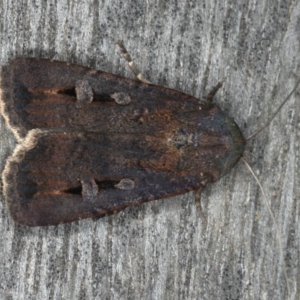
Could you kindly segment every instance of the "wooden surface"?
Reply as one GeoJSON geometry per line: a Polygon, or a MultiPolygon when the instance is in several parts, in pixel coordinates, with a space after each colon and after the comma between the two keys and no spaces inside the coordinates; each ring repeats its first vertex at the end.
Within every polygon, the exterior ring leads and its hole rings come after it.
{"type": "MultiPolygon", "coordinates": [[[[258,186],[241,161],[231,173],[202,193],[202,219],[197,215],[193,193],[145,204],[96,221],[88,220],[47,228],[31,228],[16,226],[9,216],[5,202],[1,195],[0,240],[0,299],[223,299],[300,299],[299,257],[300,229],[299,223],[300,173],[299,163],[300,113],[300,88],[270,126],[247,146],[247,155],[267,194],[283,239],[283,251],[291,292],[288,297],[274,224],[264,202],[258,186]]],[[[278,106],[284,97],[291,91],[300,75],[300,2],[295,0],[281,1],[228,1],[152,1],[123,0],[83,1],[25,1],[2,0],[0,7],[0,66],[5,65],[10,59],[20,56],[34,56],[62,60],[132,77],[114,42],[121,38],[145,76],[154,83],[177,89],[201,98],[219,81],[225,81],[215,100],[227,112],[234,117],[246,137],[260,127],[278,106]]],[[[0,168],[2,172],[6,160],[16,146],[16,140],[1,118],[0,168]]]]}

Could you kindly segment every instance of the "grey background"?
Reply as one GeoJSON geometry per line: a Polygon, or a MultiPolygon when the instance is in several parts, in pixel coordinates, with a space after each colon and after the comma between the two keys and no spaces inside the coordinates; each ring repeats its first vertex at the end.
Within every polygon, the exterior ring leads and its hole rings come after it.
{"type": "MultiPolygon", "coordinates": [[[[256,183],[241,161],[231,173],[203,192],[201,204],[204,217],[198,218],[193,193],[145,204],[96,221],[88,220],[47,228],[31,228],[16,226],[10,218],[2,194],[0,204],[0,299],[288,299],[287,290],[274,225],[256,183]]],[[[132,77],[114,42],[122,38],[144,75],[154,83],[172,88],[203,98],[218,81],[225,82],[214,100],[237,121],[245,137],[259,128],[292,89],[300,75],[300,2],[295,0],[285,1],[264,0],[218,1],[109,0],[65,1],[24,1],[2,0],[0,7],[0,67],[17,56],[34,56],[62,60],[132,77]]],[[[299,210],[300,183],[299,168],[299,139],[300,135],[299,102],[300,93],[298,89],[271,126],[249,143],[246,154],[266,191],[283,238],[283,250],[291,290],[290,299],[300,299],[299,250],[300,235],[299,210]]],[[[1,117],[0,171],[15,147],[16,141],[1,117]]]]}

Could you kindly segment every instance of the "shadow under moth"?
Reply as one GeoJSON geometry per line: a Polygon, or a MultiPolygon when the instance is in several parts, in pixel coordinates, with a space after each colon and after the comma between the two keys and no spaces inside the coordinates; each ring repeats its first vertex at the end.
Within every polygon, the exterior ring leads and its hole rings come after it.
{"type": "Polygon", "coordinates": [[[2,69],[1,84],[1,109],[3,115],[19,142],[12,156],[8,158],[2,177],[5,197],[12,217],[16,223],[31,226],[41,226],[54,225],[92,217],[97,218],[109,213],[118,211],[130,206],[195,190],[201,191],[207,184],[215,182],[232,168],[243,155],[246,142],[236,123],[211,101],[220,84],[208,95],[208,101],[203,101],[175,90],[150,84],[137,71],[123,45],[119,43],[124,56],[135,73],[139,81],[84,67],[63,62],[34,58],[17,58],[2,69]]]}

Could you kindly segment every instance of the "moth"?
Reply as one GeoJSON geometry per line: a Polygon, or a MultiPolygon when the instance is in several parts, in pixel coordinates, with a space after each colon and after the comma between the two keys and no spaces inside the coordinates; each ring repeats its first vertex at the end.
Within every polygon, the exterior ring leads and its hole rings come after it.
{"type": "Polygon", "coordinates": [[[119,42],[122,52],[139,80],[130,79],[77,65],[37,58],[17,58],[3,68],[1,79],[1,111],[9,126],[16,136],[19,142],[12,156],[8,158],[2,177],[5,197],[12,217],[16,223],[29,226],[42,226],[55,225],[92,217],[97,218],[144,202],[173,196],[193,190],[201,190],[230,171],[243,155],[246,141],[234,120],[225,114],[212,100],[221,83],[215,87],[204,101],[175,90],[151,84],[136,70],[123,44],[119,42]]]}

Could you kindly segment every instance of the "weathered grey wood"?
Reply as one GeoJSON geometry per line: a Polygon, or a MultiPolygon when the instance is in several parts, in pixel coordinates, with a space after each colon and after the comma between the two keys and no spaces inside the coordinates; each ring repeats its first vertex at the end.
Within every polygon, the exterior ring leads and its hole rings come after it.
{"type": "MultiPolygon", "coordinates": [[[[207,220],[197,217],[193,193],[150,203],[96,221],[86,220],[71,224],[47,228],[30,228],[15,226],[8,214],[4,199],[1,195],[0,282],[0,299],[288,299],[287,291],[275,228],[257,185],[243,164],[239,163],[233,171],[219,182],[209,187],[202,195],[202,208],[207,220]]],[[[0,7],[0,66],[18,56],[38,56],[72,62],[127,76],[132,76],[114,43],[122,38],[138,66],[152,82],[202,97],[219,81],[225,82],[215,101],[235,119],[246,136],[259,128],[293,87],[300,73],[300,2],[295,0],[187,1],[160,0],[140,1],[123,0],[83,1],[24,1],[2,0],[0,7]]],[[[300,116],[300,94],[299,89],[270,126],[249,144],[247,156],[259,176],[268,196],[283,238],[283,250],[291,291],[290,299],[300,299],[299,256],[300,232],[299,218],[300,178],[299,158],[300,116]]],[[[13,152],[16,142],[1,117],[0,168],[2,172],[6,158],[13,152]]]]}

